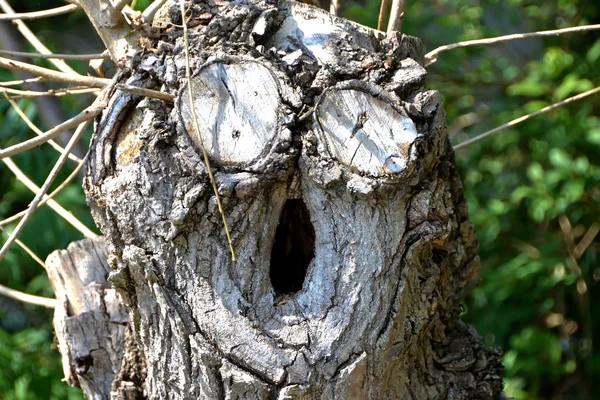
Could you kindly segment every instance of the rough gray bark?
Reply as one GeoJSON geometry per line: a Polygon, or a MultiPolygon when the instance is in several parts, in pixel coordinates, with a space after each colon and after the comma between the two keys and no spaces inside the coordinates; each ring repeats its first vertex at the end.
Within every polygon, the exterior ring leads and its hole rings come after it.
{"type": "Polygon", "coordinates": [[[49,255],[46,261],[48,275],[59,303],[55,309],[54,326],[59,349],[61,353],[65,379],[70,385],[80,387],[88,399],[102,400],[111,398],[111,393],[118,398],[129,399],[139,398],[144,392],[144,366],[134,341],[128,316],[121,297],[107,282],[109,270],[106,246],[103,238],[93,240],[87,239],[69,244],[68,249],[56,251],[49,255]]]}
{"type": "Polygon", "coordinates": [[[130,84],[152,87],[179,95],[175,105],[116,92],[97,126],[84,185],[94,217],[108,241],[110,281],[123,297],[147,370],[146,387],[148,398],[197,399],[449,399],[500,398],[502,394],[501,366],[498,351],[486,348],[473,330],[458,321],[460,302],[477,269],[476,243],[446,132],[444,113],[437,93],[426,89],[420,41],[409,36],[376,32],[332,16],[319,9],[292,2],[194,2],[191,8],[194,104],[187,101],[179,7],[168,2],[155,19],[155,30],[145,43],[145,51],[121,77],[130,84]],[[202,139],[209,153],[238,259],[233,263],[190,115],[191,106],[197,107],[202,139]]]}

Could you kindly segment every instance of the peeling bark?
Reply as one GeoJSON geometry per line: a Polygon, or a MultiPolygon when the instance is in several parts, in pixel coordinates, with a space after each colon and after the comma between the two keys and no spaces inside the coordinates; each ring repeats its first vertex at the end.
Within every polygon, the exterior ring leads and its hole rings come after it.
{"type": "Polygon", "coordinates": [[[96,222],[108,240],[110,280],[129,310],[130,323],[147,369],[145,385],[148,398],[205,399],[490,399],[503,397],[499,351],[485,347],[475,331],[458,321],[461,299],[478,268],[477,245],[446,133],[444,112],[438,93],[426,89],[422,47],[418,39],[395,33],[386,36],[309,6],[291,2],[194,2],[190,5],[194,103],[187,102],[182,41],[178,27],[182,19],[176,3],[168,2],[155,19],[155,30],[132,71],[122,71],[122,80],[179,95],[174,105],[117,92],[97,125],[84,186],[96,222]],[[233,263],[198,141],[198,133],[207,147],[238,259],[233,263]],[[202,132],[193,132],[190,107],[196,107],[202,132]]]}

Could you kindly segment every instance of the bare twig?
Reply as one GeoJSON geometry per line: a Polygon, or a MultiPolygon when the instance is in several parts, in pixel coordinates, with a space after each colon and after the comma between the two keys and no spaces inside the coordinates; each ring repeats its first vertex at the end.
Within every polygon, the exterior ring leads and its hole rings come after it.
{"type": "Polygon", "coordinates": [[[590,90],[543,108],[537,111],[518,118],[491,130],[485,132],[452,147],[457,150],[479,141],[500,131],[513,126],[560,107],[570,103],[584,98],[594,94],[600,92],[600,86],[590,90]]]}
{"type": "MultiPolygon", "coordinates": [[[[45,265],[43,261],[26,245],[21,241],[17,239],[16,238],[15,243],[20,247],[35,261],[45,269],[45,265]]],[[[5,232],[6,234],[6,230],[1,227],[0,226],[0,231],[5,232]]]]}
{"type": "Polygon", "coordinates": [[[233,261],[235,262],[236,258],[226,219],[221,203],[215,178],[211,169],[208,155],[201,136],[198,120],[195,109],[192,88],[189,53],[188,35],[185,9],[184,4],[184,0],[180,0],[180,4],[184,36],[184,44],[186,60],[186,68],[187,90],[189,97],[191,111],[194,129],[200,145],[204,160],[210,179],[215,196],[218,208],[222,218],[233,261]]]}
{"type": "Polygon", "coordinates": [[[174,102],[175,96],[167,93],[145,88],[130,85],[122,84],[117,84],[116,87],[119,90],[130,93],[136,95],[153,98],[169,102],[174,102]]]}
{"type": "Polygon", "coordinates": [[[12,70],[26,72],[33,75],[42,77],[52,81],[64,83],[80,85],[89,87],[104,88],[112,81],[109,79],[85,76],[74,73],[68,73],[60,72],[30,64],[18,61],[0,57],[0,67],[12,70]]]}
{"type": "Polygon", "coordinates": [[[11,94],[13,99],[35,98],[50,97],[62,97],[71,95],[94,94],[98,94],[96,93],[102,89],[96,88],[76,88],[70,89],[66,88],[58,89],[50,89],[46,91],[29,91],[19,90],[4,88],[0,88],[0,92],[5,93],[11,94]]]}
{"type": "Polygon", "coordinates": [[[440,53],[458,48],[483,45],[489,45],[509,41],[543,37],[556,36],[564,34],[583,32],[600,29],[600,24],[594,25],[586,25],[561,29],[507,35],[491,38],[465,41],[438,47],[425,55],[425,66],[433,64],[437,59],[440,53]]]}
{"type": "Polygon", "coordinates": [[[17,80],[0,82],[0,87],[6,87],[19,85],[36,83],[44,81],[42,77],[35,77],[33,78],[23,79],[17,80]]]}
{"type": "Polygon", "coordinates": [[[6,242],[4,244],[0,250],[0,260],[2,260],[17,237],[34,213],[43,197],[58,174],[67,159],[67,155],[74,147],[81,138],[86,128],[90,121],[86,120],[79,125],[70,140],[65,149],[65,153],[61,154],[61,155],[51,171],[48,175],[44,183],[31,203],[26,213],[17,225],[6,242]]]}
{"type": "Polygon", "coordinates": [[[93,104],[76,116],[47,131],[42,135],[22,142],[5,149],[0,149],[0,160],[7,157],[23,152],[38,146],[57,136],[61,133],[69,129],[71,129],[79,125],[83,122],[88,121],[93,118],[101,112],[104,106],[95,101],[93,104]]]}
{"type": "MultiPolygon", "coordinates": [[[[21,109],[16,102],[15,102],[9,97],[4,93],[5,96],[15,111],[28,126],[32,130],[39,136],[44,134],[27,116],[21,109]]],[[[62,153],[66,150],[52,140],[49,140],[48,143],[56,150],[60,153],[62,153]]],[[[69,158],[73,161],[80,162],[81,160],[80,158],[72,154],[68,154],[69,158]]]]}
{"type": "Polygon", "coordinates": [[[14,289],[9,288],[3,285],[0,285],[0,294],[18,301],[34,305],[36,305],[52,309],[56,307],[57,300],[43,297],[36,296],[21,292],[14,289]]]}
{"type": "Polygon", "coordinates": [[[0,87],[0,92],[2,93],[11,94],[13,99],[27,98],[50,97],[60,97],[68,95],[77,95],[97,92],[101,89],[97,88],[70,88],[54,89],[50,89],[46,91],[34,91],[5,88],[0,87]]]}
{"type": "Polygon", "coordinates": [[[107,53],[85,54],[74,54],[40,53],[21,52],[15,51],[4,50],[0,49],[0,55],[4,55],[16,57],[31,58],[55,59],[72,60],[80,60],[87,61],[85,60],[104,59],[109,59],[110,57],[107,53]]]}
{"type": "Polygon", "coordinates": [[[152,3],[146,8],[142,14],[142,18],[143,22],[148,23],[150,23],[154,17],[155,14],[166,1],[167,0],[156,0],[152,3]]]}
{"type": "MultiPolygon", "coordinates": [[[[12,20],[13,24],[15,24],[17,28],[21,33],[31,44],[39,53],[49,54],[52,53],[37,37],[27,26],[23,21],[19,20],[12,20]]],[[[61,71],[65,73],[72,74],[76,74],[76,71],[74,70],[68,65],[64,61],[57,59],[51,59],[50,62],[54,65],[61,71]]],[[[14,10],[11,7],[6,0],[0,0],[0,7],[8,14],[14,14],[14,10]]]]}
{"type": "Polygon", "coordinates": [[[78,9],[79,8],[77,5],[71,4],[51,9],[39,11],[24,13],[20,13],[16,14],[14,13],[0,14],[0,20],[29,20],[50,17],[64,14],[69,13],[78,9]]]}
{"type": "Polygon", "coordinates": [[[333,15],[338,15],[338,11],[340,6],[340,0],[331,0],[330,5],[330,10],[329,12],[333,15]]]}
{"type": "Polygon", "coordinates": [[[582,239],[580,241],[574,248],[572,253],[575,259],[579,259],[583,255],[587,248],[591,245],[594,240],[596,236],[600,231],[600,224],[594,222],[589,228],[582,239]]]}
{"type": "Polygon", "coordinates": [[[392,0],[391,13],[388,25],[387,31],[388,33],[401,31],[401,28],[406,4],[406,0],[392,0]]]}
{"type": "MultiPolygon", "coordinates": [[[[68,186],[69,183],[76,177],[83,166],[86,158],[84,158],[73,171],[53,192],[48,195],[45,195],[38,205],[38,207],[47,203],[50,208],[54,210],[57,214],[63,218],[79,231],[86,237],[96,237],[97,235],[86,227],[83,223],[78,220],[69,212],[52,199],[55,196],[68,186]]],[[[14,163],[10,158],[2,160],[22,183],[35,194],[41,189],[30,180],[25,175],[14,163]]],[[[12,216],[0,221],[0,227],[14,222],[26,214],[27,210],[24,210],[12,216]]]]}
{"type": "Polygon", "coordinates": [[[378,26],[377,30],[384,31],[386,27],[385,25],[387,21],[388,17],[391,0],[382,0],[381,3],[380,10],[378,18],[378,26]]]}

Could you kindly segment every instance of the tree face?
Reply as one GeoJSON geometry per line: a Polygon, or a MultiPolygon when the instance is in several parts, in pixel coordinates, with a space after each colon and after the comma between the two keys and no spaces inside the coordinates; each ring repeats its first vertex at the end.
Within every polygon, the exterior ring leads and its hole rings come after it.
{"type": "MultiPolygon", "coordinates": [[[[182,75],[184,59],[181,36],[169,27],[155,36],[134,69],[121,78],[133,86],[156,87],[179,94],[174,106],[117,91],[97,128],[84,186],[97,224],[108,238],[112,268],[110,280],[126,300],[148,369],[147,385],[151,398],[272,398],[403,398],[416,391],[418,399],[449,395],[450,385],[465,396],[495,397],[502,391],[497,356],[484,348],[474,334],[456,323],[459,296],[476,271],[475,241],[446,136],[444,114],[437,93],[425,89],[419,41],[399,34],[385,37],[303,5],[255,3],[215,6],[192,5],[191,15],[212,15],[198,22],[190,41],[193,70],[191,102],[182,75]],[[213,168],[238,261],[233,263],[200,147],[204,145],[213,168]],[[192,107],[197,115],[200,133],[194,127],[192,107]],[[489,356],[494,362],[477,363],[489,356]]],[[[164,15],[178,16],[173,5],[164,15]]]]}

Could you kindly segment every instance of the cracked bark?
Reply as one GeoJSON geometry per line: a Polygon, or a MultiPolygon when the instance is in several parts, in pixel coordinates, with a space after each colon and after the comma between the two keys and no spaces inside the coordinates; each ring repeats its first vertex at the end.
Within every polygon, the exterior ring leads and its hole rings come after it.
{"type": "Polygon", "coordinates": [[[197,399],[447,399],[503,398],[499,351],[485,347],[473,329],[458,321],[461,297],[478,269],[477,246],[446,132],[444,111],[437,92],[426,89],[420,40],[400,34],[383,34],[333,16],[319,9],[293,2],[195,2],[190,5],[193,105],[187,99],[179,6],[169,1],[158,13],[143,52],[121,79],[179,95],[174,105],[117,92],[97,125],[84,185],[95,220],[107,239],[111,281],[129,311],[131,326],[147,370],[145,388],[148,398],[197,399]],[[191,106],[196,107],[203,141],[209,154],[238,260],[233,264],[190,114],[191,106]]]}

